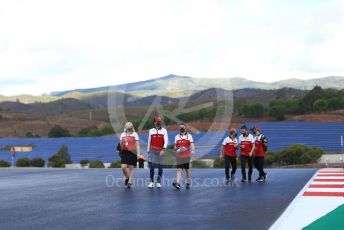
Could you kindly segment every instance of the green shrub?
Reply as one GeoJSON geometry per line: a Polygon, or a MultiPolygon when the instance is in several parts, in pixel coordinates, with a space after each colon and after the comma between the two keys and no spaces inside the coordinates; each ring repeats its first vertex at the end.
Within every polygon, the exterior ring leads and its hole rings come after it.
{"type": "Polygon", "coordinates": [[[62,145],[57,154],[58,155],[60,156],[65,160],[66,164],[70,164],[72,163],[71,156],[69,152],[68,147],[66,145],[62,145]]]}
{"type": "Polygon", "coordinates": [[[280,106],[284,106],[282,107],[286,106],[286,101],[284,100],[279,99],[275,99],[271,101],[270,100],[269,107],[280,106]]]}
{"type": "Polygon", "coordinates": [[[95,137],[107,135],[114,134],[113,128],[112,128],[111,124],[107,124],[102,127],[103,128],[98,128],[98,127],[94,125],[86,128],[82,128],[78,133],[77,136],[84,137],[95,137]]]}
{"type": "Polygon", "coordinates": [[[328,108],[333,110],[338,109],[342,106],[341,105],[340,98],[336,97],[333,97],[329,99],[328,102],[328,108]]]}
{"type": "Polygon", "coordinates": [[[286,112],[292,114],[298,114],[302,113],[302,108],[301,110],[300,105],[302,98],[303,97],[297,96],[296,96],[292,98],[286,102],[286,112]]]}
{"type": "Polygon", "coordinates": [[[279,153],[267,152],[265,155],[264,164],[269,167],[270,167],[274,164],[276,163],[276,157],[278,154],[279,153]]]}
{"type": "Polygon", "coordinates": [[[192,167],[195,168],[209,168],[209,167],[206,163],[206,162],[198,160],[196,161],[192,161],[192,167]]]}
{"type": "Polygon", "coordinates": [[[30,167],[30,159],[26,157],[21,157],[23,158],[19,158],[16,162],[16,167],[30,167]]]}
{"type": "Polygon", "coordinates": [[[102,134],[103,135],[107,135],[114,134],[114,131],[112,126],[110,125],[112,124],[107,124],[103,126],[100,130],[102,134]]]}
{"type": "Polygon", "coordinates": [[[5,167],[10,167],[10,163],[6,161],[2,160],[0,160],[0,168],[5,167]]]}
{"type": "Polygon", "coordinates": [[[285,120],[285,107],[280,105],[276,105],[271,107],[270,107],[268,112],[269,116],[274,118],[279,121],[285,120]]]}
{"type": "Polygon", "coordinates": [[[304,145],[300,144],[295,144],[285,149],[278,153],[275,160],[276,161],[281,165],[288,165],[303,164],[316,163],[321,156],[323,155],[323,151],[321,149],[304,145]]]}
{"type": "Polygon", "coordinates": [[[251,117],[249,118],[256,117],[262,117],[264,115],[265,111],[264,105],[260,103],[254,103],[256,104],[249,105],[245,105],[242,109],[241,113],[246,117],[251,117]]]}
{"type": "Polygon", "coordinates": [[[31,132],[27,132],[26,135],[26,137],[31,138],[38,138],[41,137],[37,134],[34,134],[31,132]]]}
{"type": "Polygon", "coordinates": [[[98,160],[94,160],[96,161],[90,161],[89,164],[89,168],[105,168],[105,167],[102,161],[98,160]]]}
{"type": "Polygon", "coordinates": [[[321,112],[327,110],[328,106],[328,102],[326,100],[322,99],[319,99],[315,101],[313,105],[313,107],[314,111],[319,112],[321,112]]]}
{"type": "Polygon", "coordinates": [[[60,155],[56,154],[53,155],[53,156],[48,159],[48,167],[59,168],[65,168],[66,162],[60,155]]]}
{"type": "Polygon", "coordinates": [[[32,160],[31,158],[30,165],[33,167],[44,167],[45,165],[45,161],[41,158],[33,158],[32,160]]]}
{"type": "Polygon", "coordinates": [[[112,164],[108,167],[111,168],[121,168],[121,161],[114,161],[110,163],[112,164]]]}
{"type": "Polygon", "coordinates": [[[340,107],[344,109],[344,96],[343,96],[340,101],[340,107]]]}
{"type": "Polygon", "coordinates": [[[30,138],[34,137],[34,134],[31,132],[27,132],[26,135],[26,137],[30,138]]]}
{"type": "Polygon", "coordinates": [[[88,164],[89,164],[89,160],[87,159],[83,159],[81,160],[80,161],[80,165],[84,167],[85,166],[88,164]]]}
{"type": "Polygon", "coordinates": [[[225,163],[224,159],[222,159],[218,158],[214,160],[213,165],[214,168],[224,168],[225,167],[225,163]]]}
{"type": "Polygon", "coordinates": [[[53,138],[66,137],[70,137],[71,135],[68,129],[66,129],[58,125],[54,125],[56,126],[52,127],[48,134],[48,137],[53,138]]]}
{"type": "MultiPolygon", "coordinates": [[[[195,111],[185,113],[181,113],[177,115],[177,118],[186,122],[197,120],[210,120],[215,117],[218,107],[214,106],[210,106],[212,107],[205,108],[195,111]]],[[[170,119],[166,119],[169,123],[173,123],[170,119]]]]}

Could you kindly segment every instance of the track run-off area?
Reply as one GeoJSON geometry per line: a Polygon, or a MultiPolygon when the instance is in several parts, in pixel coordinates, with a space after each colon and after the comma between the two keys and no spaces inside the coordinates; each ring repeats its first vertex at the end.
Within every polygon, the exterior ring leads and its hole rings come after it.
{"type": "MultiPolygon", "coordinates": [[[[294,213],[289,209],[308,208],[298,204],[300,198],[310,198],[309,194],[313,192],[321,192],[324,183],[318,179],[335,179],[321,174],[341,174],[315,169],[267,169],[269,176],[266,182],[255,182],[257,175],[255,171],[251,183],[242,183],[239,170],[235,181],[227,184],[224,180],[224,169],[191,169],[192,189],[186,190],[184,186],[179,192],[171,186],[176,174],[176,169],[164,169],[163,188],[148,189],[146,185],[150,172],[146,169],[136,169],[134,186],[129,190],[124,188],[122,174],[120,169],[0,169],[0,195],[1,199],[0,218],[0,229],[162,229],[256,229],[279,229],[285,226],[287,219],[284,215],[294,213]]],[[[340,192],[341,188],[325,188],[324,192],[330,192],[334,189],[340,192]]],[[[335,181],[331,181],[332,186],[340,184],[335,181]]],[[[335,198],[344,199],[342,195],[335,198]]],[[[325,197],[320,196],[320,200],[325,197]]]]}

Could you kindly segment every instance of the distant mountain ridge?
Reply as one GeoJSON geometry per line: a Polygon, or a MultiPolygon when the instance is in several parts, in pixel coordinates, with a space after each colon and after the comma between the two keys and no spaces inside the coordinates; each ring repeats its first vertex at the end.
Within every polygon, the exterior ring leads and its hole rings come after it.
{"type": "MultiPolygon", "coordinates": [[[[119,99],[119,102],[128,107],[143,107],[151,105],[156,98],[156,96],[136,97],[126,93],[117,92],[113,92],[110,94],[91,94],[94,96],[86,97],[81,99],[67,98],[63,98],[53,101],[45,103],[30,103],[26,104],[18,101],[8,102],[10,101],[0,102],[0,111],[10,111],[31,113],[40,118],[50,115],[59,115],[70,112],[95,110],[100,109],[107,109],[109,98],[115,98],[119,99]]],[[[199,91],[187,97],[173,98],[174,97],[161,96],[159,99],[160,103],[164,105],[178,103],[182,100],[186,100],[191,102],[214,101],[227,99],[231,100],[232,95],[234,100],[239,99],[254,102],[268,102],[276,97],[277,90],[247,89],[240,89],[231,91],[217,88],[211,88],[205,90],[199,91]]],[[[286,99],[296,96],[304,95],[307,91],[288,88],[284,88],[283,90],[286,99]]]]}
{"type": "MultiPolygon", "coordinates": [[[[190,96],[190,95],[207,89],[216,88],[226,90],[254,89],[267,90],[285,88],[289,88],[305,90],[309,90],[318,85],[324,88],[344,89],[344,77],[338,76],[334,76],[305,80],[296,79],[296,78],[268,83],[250,80],[242,78],[195,78],[170,74],[164,77],[131,83],[93,88],[69,90],[65,91],[53,92],[49,95],[36,96],[26,95],[22,95],[7,97],[0,95],[0,102],[9,101],[18,101],[25,104],[39,102],[49,102],[67,98],[73,98],[83,101],[88,100],[92,100],[95,102],[99,100],[104,101],[109,92],[116,93],[129,94],[136,97],[145,97],[155,95],[157,95],[177,98],[183,96],[190,96]]],[[[102,103],[102,107],[106,107],[106,105],[102,103]]]]}
{"type": "Polygon", "coordinates": [[[249,80],[242,78],[195,78],[170,74],[164,77],[137,82],[104,87],[84,89],[78,89],[66,91],[54,92],[51,93],[52,96],[62,96],[67,94],[76,92],[85,93],[92,93],[111,90],[112,91],[134,92],[137,91],[161,91],[176,90],[181,91],[193,89],[202,90],[212,88],[219,88],[227,90],[234,90],[247,88],[262,89],[268,89],[291,88],[309,90],[318,85],[324,88],[331,88],[340,89],[344,88],[344,77],[338,76],[331,76],[322,78],[318,78],[306,80],[296,79],[296,78],[279,81],[268,83],[249,80]]]}

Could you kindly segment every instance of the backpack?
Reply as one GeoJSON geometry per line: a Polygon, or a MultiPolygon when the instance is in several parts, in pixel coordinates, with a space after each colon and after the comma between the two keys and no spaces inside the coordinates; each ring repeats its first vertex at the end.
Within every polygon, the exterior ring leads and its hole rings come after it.
{"type": "Polygon", "coordinates": [[[261,141],[263,145],[263,148],[265,152],[268,150],[268,140],[265,135],[262,134],[261,141]]]}

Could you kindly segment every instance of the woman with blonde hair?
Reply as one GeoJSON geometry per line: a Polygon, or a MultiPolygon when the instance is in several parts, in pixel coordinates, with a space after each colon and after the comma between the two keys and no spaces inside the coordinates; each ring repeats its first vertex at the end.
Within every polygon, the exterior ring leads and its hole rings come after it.
{"type": "Polygon", "coordinates": [[[132,182],[134,175],[134,168],[136,167],[137,163],[137,155],[140,154],[139,136],[138,135],[135,131],[133,124],[131,122],[127,122],[124,127],[124,131],[120,136],[120,148],[121,166],[123,174],[125,178],[125,184],[126,188],[130,189],[132,184],[132,182]]]}

